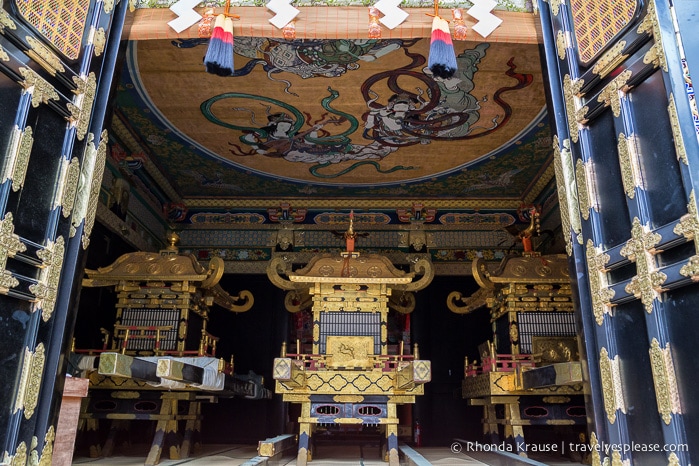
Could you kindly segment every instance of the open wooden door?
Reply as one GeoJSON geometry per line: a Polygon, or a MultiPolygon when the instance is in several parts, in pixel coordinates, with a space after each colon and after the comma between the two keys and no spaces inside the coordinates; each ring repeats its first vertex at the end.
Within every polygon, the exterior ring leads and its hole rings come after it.
{"type": "Polygon", "coordinates": [[[126,7],[126,0],[48,0],[44,1],[0,0],[0,384],[0,464],[17,465],[33,464],[50,465],[58,411],[64,380],[63,356],[69,348],[75,317],[75,298],[84,255],[93,225],[107,146],[105,117],[126,7]]]}
{"type": "Polygon", "coordinates": [[[607,460],[613,464],[654,465],[699,462],[699,359],[696,355],[699,321],[699,219],[696,200],[699,184],[698,115],[689,71],[699,74],[699,63],[688,61],[684,50],[696,50],[699,45],[697,29],[684,31],[691,12],[697,13],[697,2],[660,0],[551,0],[539,3],[556,133],[554,144],[557,182],[568,252],[579,299],[590,385],[589,409],[593,466],[607,460]]]}

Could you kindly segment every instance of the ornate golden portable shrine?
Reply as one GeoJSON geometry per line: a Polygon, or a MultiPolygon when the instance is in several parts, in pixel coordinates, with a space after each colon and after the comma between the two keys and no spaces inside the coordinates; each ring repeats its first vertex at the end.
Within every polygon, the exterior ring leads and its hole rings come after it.
{"type": "Polygon", "coordinates": [[[187,456],[201,425],[200,400],[195,397],[203,391],[214,396],[242,396],[254,399],[270,397],[269,391],[263,388],[261,379],[234,377],[232,360],[226,361],[216,358],[216,348],[219,337],[208,332],[209,314],[214,303],[232,312],[245,312],[253,306],[253,295],[245,289],[236,296],[231,296],[219,286],[223,272],[223,261],[219,258],[212,259],[207,270],[192,255],[180,255],[176,247],[177,235],[173,233],[168,239],[171,244],[159,253],[139,252],[124,254],[111,265],[97,270],[86,270],[85,287],[110,286],[117,294],[116,317],[112,332],[104,331],[103,347],[95,349],[73,349],[75,364],[90,381],[88,397],[84,401],[81,416],[93,438],[90,442],[90,456],[110,456],[117,433],[128,420],[157,420],[153,445],[144,464],[149,465],[158,464],[163,446],[168,445],[171,460],[187,456]],[[103,447],[95,438],[99,419],[111,420],[112,424],[110,434],[103,447]],[[178,423],[186,420],[184,440],[178,434],[178,423]]]}
{"type": "Polygon", "coordinates": [[[432,263],[424,259],[417,260],[413,268],[423,275],[417,280],[415,272],[406,273],[398,269],[385,257],[373,254],[362,255],[354,251],[355,234],[351,226],[345,234],[347,250],[339,254],[325,254],[314,257],[303,269],[293,271],[280,255],[271,261],[267,270],[270,280],[278,287],[289,290],[286,301],[288,311],[295,312],[301,309],[300,303],[312,303],[313,340],[310,354],[297,340],[294,352],[287,351],[287,344],[283,344],[280,357],[275,359],[273,371],[276,393],[283,395],[283,401],[301,404],[297,465],[304,465],[311,460],[311,437],[319,427],[330,428],[342,432],[376,425],[386,432],[386,456],[390,465],[398,466],[398,423],[397,405],[415,403],[415,396],[425,393],[423,384],[431,380],[431,361],[420,360],[416,344],[412,352],[400,342],[396,354],[389,354],[387,332],[388,312],[394,301],[399,312],[411,312],[415,306],[411,292],[427,287],[433,277],[432,263]]]}
{"type": "MultiPolygon", "coordinates": [[[[528,250],[520,256],[507,256],[498,264],[489,264],[480,258],[473,261],[473,275],[481,289],[467,298],[455,291],[448,296],[447,305],[454,313],[465,314],[484,306],[490,308],[493,338],[479,346],[480,361],[465,360],[462,395],[470,404],[484,406],[483,418],[485,441],[494,444],[506,440],[514,452],[526,456],[527,448],[524,438],[524,426],[586,425],[583,395],[585,391],[582,376],[567,259],[566,255],[544,255],[528,250]]],[[[578,442],[580,433],[571,429],[566,440],[578,442]]]]}
{"type": "Polygon", "coordinates": [[[217,338],[207,331],[210,308],[214,303],[232,312],[244,312],[250,310],[254,301],[251,293],[245,289],[237,296],[231,296],[219,286],[224,270],[223,260],[217,257],[212,258],[207,271],[192,255],[180,255],[176,246],[178,236],[173,233],[168,238],[170,245],[159,253],[139,252],[124,254],[111,265],[97,270],[86,270],[87,277],[83,281],[83,287],[112,286],[117,293],[116,320],[110,350],[118,350],[123,354],[138,355],[215,356],[217,338]]]}

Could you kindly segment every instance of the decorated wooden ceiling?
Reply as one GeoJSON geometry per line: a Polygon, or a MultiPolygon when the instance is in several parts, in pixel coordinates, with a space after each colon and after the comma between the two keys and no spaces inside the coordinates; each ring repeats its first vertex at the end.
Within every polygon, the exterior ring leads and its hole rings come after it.
{"type": "MultiPolygon", "coordinates": [[[[114,105],[112,154],[122,174],[132,185],[163,206],[169,223],[179,229],[274,224],[282,216],[305,215],[295,223],[320,226],[324,214],[344,214],[354,209],[360,226],[387,228],[409,224],[416,216],[437,228],[497,232],[484,247],[505,243],[504,228],[527,221],[528,206],[537,205],[545,217],[555,204],[551,141],[539,45],[536,40],[524,42],[488,41],[471,33],[471,40],[454,41],[458,70],[448,80],[434,76],[427,67],[430,50],[429,37],[358,39],[339,38],[290,40],[235,34],[235,74],[226,78],[206,72],[203,63],[209,40],[195,38],[129,40],[114,105]]],[[[337,229],[340,221],[327,223],[326,229],[337,229]]]]}

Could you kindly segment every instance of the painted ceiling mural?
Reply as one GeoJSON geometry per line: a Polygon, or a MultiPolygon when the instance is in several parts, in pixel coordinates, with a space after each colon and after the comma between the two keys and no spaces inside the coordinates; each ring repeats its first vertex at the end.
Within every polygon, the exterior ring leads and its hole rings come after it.
{"type": "Polygon", "coordinates": [[[287,41],[235,36],[235,77],[221,77],[204,72],[205,40],[130,42],[117,100],[116,117],[144,142],[151,158],[183,198],[242,198],[347,197],[485,199],[521,199],[551,162],[551,135],[546,117],[542,74],[537,45],[477,42],[454,42],[459,68],[452,79],[434,78],[426,67],[430,39],[344,40],[305,40],[287,41]]]}

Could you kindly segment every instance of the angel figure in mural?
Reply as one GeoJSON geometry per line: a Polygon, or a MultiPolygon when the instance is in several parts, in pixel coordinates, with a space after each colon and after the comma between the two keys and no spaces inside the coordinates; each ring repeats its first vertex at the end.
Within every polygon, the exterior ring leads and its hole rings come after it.
{"type": "Polygon", "coordinates": [[[374,39],[296,40],[290,41],[257,37],[235,37],[235,53],[250,59],[245,65],[236,71],[235,76],[247,75],[258,65],[262,65],[269,80],[284,83],[285,87],[284,92],[291,95],[299,95],[291,91],[291,81],[273,76],[289,72],[304,79],[317,77],[336,78],[350,71],[359,69],[361,62],[371,62],[389,53],[400,49],[403,43],[401,39],[378,40],[374,39]]]}
{"type": "MultiPolygon", "coordinates": [[[[267,115],[268,124],[257,131],[250,131],[243,135],[240,140],[245,143],[258,154],[270,157],[284,157],[293,152],[300,153],[315,152],[321,150],[325,152],[333,149],[332,145],[318,146],[310,141],[318,141],[322,136],[330,134],[327,130],[322,130],[326,125],[331,124],[339,125],[343,122],[344,118],[326,118],[303,131],[296,130],[294,121],[285,111],[267,115]]],[[[341,149],[341,143],[335,149],[341,149]]]]}
{"type": "Polygon", "coordinates": [[[410,125],[412,121],[418,121],[417,115],[422,106],[419,100],[407,93],[393,94],[388,100],[385,106],[371,109],[366,116],[364,128],[364,137],[371,139],[376,139],[381,142],[388,145],[411,145],[418,142],[429,143],[429,140],[420,140],[420,138],[406,134],[406,130],[410,125]]]}
{"type": "MultiPolygon", "coordinates": [[[[215,124],[242,132],[238,143],[229,143],[231,155],[240,156],[248,156],[261,155],[273,158],[282,158],[290,162],[299,162],[313,165],[308,170],[315,176],[323,178],[340,176],[362,164],[372,164],[376,170],[382,172],[377,162],[397,149],[373,141],[369,144],[354,144],[349,136],[355,132],[359,126],[358,120],[352,115],[332,107],[330,103],[340,95],[337,91],[328,87],[329,95],[321,99],[321,105],[326,111],[314,121],[290,104],[264,96],[238,93],[227,93],[216,96],[202,103],[201,108],[203,115],[215,124]],[[219,119],[212,109],[216,103],[225,99],[236,101],[242,99],[266,104],[266,117],[267,123],[263,126],[255,126],[259,119],[258,111],[249,104],[233,107],[240,113],[250,115],[244,126],[238,122],[234,124],[219,119]],[[318,170],[346,161],[357,161],[353,165],[334,173],[319,174],[318,170]],[[273,112],[269,111],[272,107],[284,110],[273,112]]],[[[411,169],[412,167],[392,167],[391,170],[402,169],[411,169]]]]}
{"type": "Polygon", "coordinates": [[[415,60],[410,66],[377,73],[364,81],[360,90],[368,108],[363,118],[365,123],[363,136],[389,146],[398,147],[419,144],[428,144],[433,141],[447,141],[466,140],[485,136],[496,131],[507,124],[512,115],[512,106],[501,97],[506,92],[525,88],[532,83],[533,75],[517,73],[513,58],[507,61],[505,75],[515,80],[512,86],[498,88],[491,97],[476,98],[471,94],[475,88],[474,78],[490,44],[482,43],[469,50],[465,50],[457,56],[458,71],[452,78],[444,79],[434,76],[425,65],[425,60],[415,60]],[[481,117],[481,104],[490,100],[499,111],[489,122],[479,124],[481,117]],[[390,91],[391,97],[385,102],[385,88],[390,91]]]}
{"type": "Polygon", "coordinates": [[[382,149],[380,145],[368,146],[360,146],[352,144],[342,139],[334,139],[325,127],[330,124],[339,125],[344,122],[345,118],[324,118],[306,130],[297,131],[295,122],[288,114],[282,112],[268,115],[268,124],[257,131],[247,132],[240,140],[249,146],[257,154],[275,158],[282,158],[288,161],[325,165],[354,160],[381,159],[391,151],[382,149]]]}
{"type": "MultiPolygon", "coordinates": [[[[443,138],[459,137],[470,134],[474,130],[473,126],[480,118],[481,103],[487,101],[487,95],[480,100],[473,96],[472,92],[475,86],[473,80],[481,60],[485,57],[486,51],[489,47],[489,43],[480,43],[473,49],[464,51],[457,56],[458,69],[454,76],[447,78],[442,78],[433,75],[428,66],[421,71],[433,79],[439,88],[439,103],[432,111],[429,117],[436,118],[441,115],[452,116],[453,123],[448,129],[438,132],[438,137],[443,138]]],[[[492,126],[497,126],[497,120],[494,120],[492,126]]]]}

